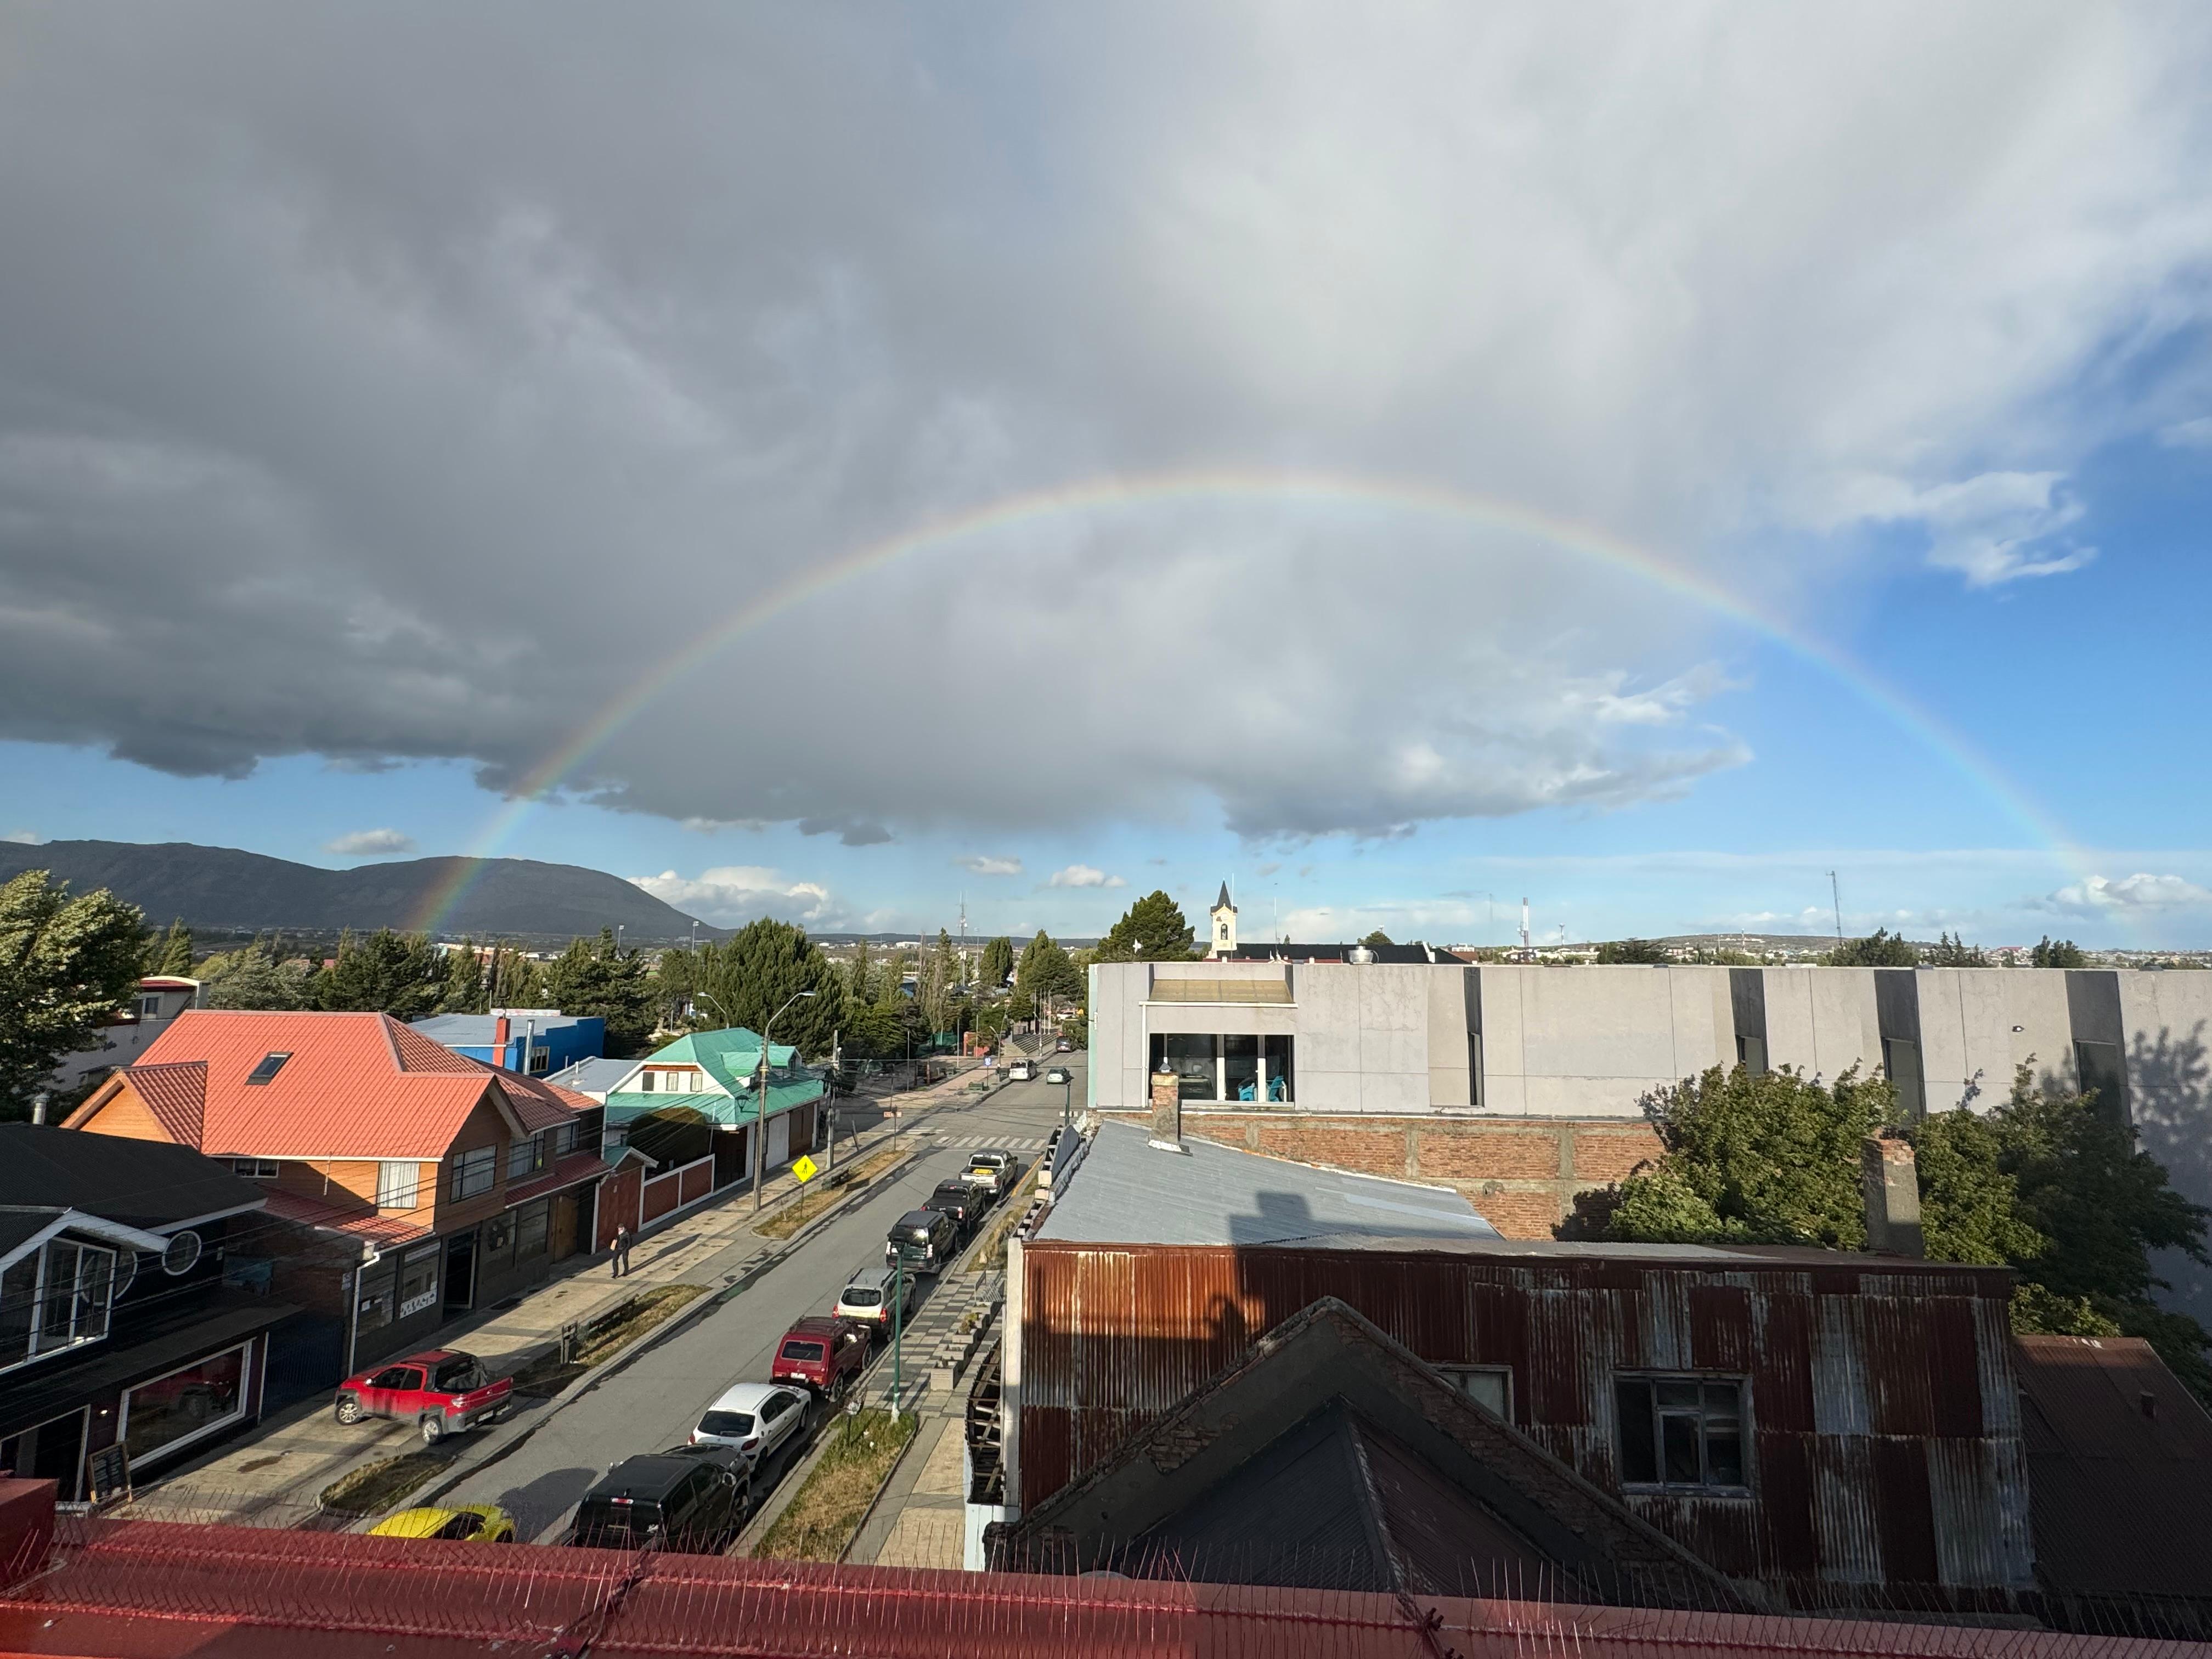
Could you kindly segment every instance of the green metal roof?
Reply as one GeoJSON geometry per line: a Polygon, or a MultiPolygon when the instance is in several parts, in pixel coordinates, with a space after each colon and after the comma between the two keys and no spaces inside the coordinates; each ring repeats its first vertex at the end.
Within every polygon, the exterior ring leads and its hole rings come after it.
{"type": "MultiPolygon", "coordinates": [[[[757,1032],[740,1027],[695,1032],[676,1039],[639,1062],[647,1065],[695,1064],[726,1092],[691,1094],[618,1091],[606,1097],[605,1120],[609,1124],[622,1124],[659,1109],[693,1110],[705,1119],[731,1127],[751,1121],[759,1111],[756,1088],[761,1061],[761,1038],[757,1032]]],[[[827,1090],[823,1079],[797,1065],[797,1049],[790,1045],[770,1045],[767,1115],[773,1115],[821,1097],[827,1090]]]]}

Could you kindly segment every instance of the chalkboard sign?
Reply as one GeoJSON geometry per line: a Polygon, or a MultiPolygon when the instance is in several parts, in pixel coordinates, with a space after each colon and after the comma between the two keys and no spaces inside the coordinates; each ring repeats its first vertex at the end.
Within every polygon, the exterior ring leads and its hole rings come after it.
{"type": "Polygon", "coordinates": [[[117,1443],[91,1452],[88,1461],[91,1500],[96,1506],[131,1496],[131,1482],[127,1449],[122,1443],[117,1443]]]}

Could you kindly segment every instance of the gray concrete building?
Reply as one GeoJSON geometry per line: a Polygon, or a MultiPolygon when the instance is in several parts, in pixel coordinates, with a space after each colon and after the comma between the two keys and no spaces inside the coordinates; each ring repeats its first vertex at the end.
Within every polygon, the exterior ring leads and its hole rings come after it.
{"type": "MultiPolygon", "coordinates": [[[[2021,1063],[2057,1086],[2090,1089],[2128,1119],[2185,1196],[2212,1205],[2212,973],[2173,970],[1521,965],[1279,961],[1101,963],[1091,969],[1091,1105],[1105,1112],[1145,1109],[1150,1072],[1164,1067],[1180,1076],[1185,1110],[1351,1123],[1396,1119],[1431,1138],[1456,1121],[1588,1123],[1637,1119],[1650,1092],[1715,1066],[1790,1066],[1826,1081],[1854,1066],[1892,1078],[1908,1111],[1991,1105],[2004,1097],[2021,1063]]],[[[2181,1259],[2162,1264],[2182,1305],[2212,1322],[2212,1274],[2181,1259]]]]}

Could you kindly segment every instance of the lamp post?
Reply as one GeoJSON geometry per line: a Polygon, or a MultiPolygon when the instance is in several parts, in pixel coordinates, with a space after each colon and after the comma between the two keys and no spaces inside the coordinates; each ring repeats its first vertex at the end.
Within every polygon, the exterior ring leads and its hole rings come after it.
{"type": "Polygon", "coordinates": [[[770,1036],[773,1023],[797,1000],[812,998],[817,994],[812,990],[802,990],[786,1000],[764,1023],[762,1036],[762,1052],[757,1112],[753,1211],[757,1214],[762,1208],[766,1176],[765,1159],[765,1121],[769,1073],[770,1036]]]}

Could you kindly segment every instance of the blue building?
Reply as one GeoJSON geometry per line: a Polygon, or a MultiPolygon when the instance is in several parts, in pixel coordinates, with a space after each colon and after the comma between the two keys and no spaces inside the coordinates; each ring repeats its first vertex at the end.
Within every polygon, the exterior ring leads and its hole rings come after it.
{"type": "Polygon", "coordinates": [[[528,1075],[542,1076],[604,1054],[604,1019],[595,1016],[572,1017],[551,1009],[501,1009],[487,1015],[448,1014],[411,1022],[411,1027],[459,1054],[528,1075]]]}

